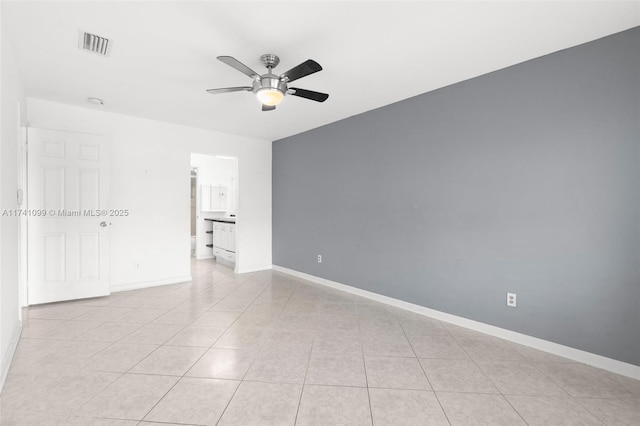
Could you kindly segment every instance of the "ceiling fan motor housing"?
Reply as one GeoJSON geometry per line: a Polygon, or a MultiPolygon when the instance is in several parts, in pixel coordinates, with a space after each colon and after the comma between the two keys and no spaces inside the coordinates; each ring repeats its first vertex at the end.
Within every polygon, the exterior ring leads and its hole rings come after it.
{"type": "Polygon", "coordinates": [[[287,83],[279,78],[279,76],[268,73],[270,74],[265,74],[260,77],[255,79],[253,83],[253,87],[252,91],[256,94],[258,90],[267,89],[277,90],[285,94],[287,91],[287,83]]]}

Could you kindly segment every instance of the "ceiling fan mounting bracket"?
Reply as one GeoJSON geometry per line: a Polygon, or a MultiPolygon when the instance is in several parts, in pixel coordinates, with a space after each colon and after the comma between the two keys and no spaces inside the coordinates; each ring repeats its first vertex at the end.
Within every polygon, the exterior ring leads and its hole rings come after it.
{"type": "Polygon", "coordinates": [[[260,56],[260,60],[264,65],[266,68],[271,69],[275,68],[278,64],[279,64],[280,60],[278,56],[274,54],[265,54],[260,56]]]}

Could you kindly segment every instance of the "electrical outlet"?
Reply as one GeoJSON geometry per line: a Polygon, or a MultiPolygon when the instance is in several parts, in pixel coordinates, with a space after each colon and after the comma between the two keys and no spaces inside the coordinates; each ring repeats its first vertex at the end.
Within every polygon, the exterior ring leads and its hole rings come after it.
{"type": "Polygon", "coordinates": [[[510,307],[514,307],[514,309],[517,305],[517,295],[514,293],[507,293],[507,300],[506,298],[507,306],[510,307]]]}
{"type": "Polygon", "coordinates": [[[135,264],[134,262],[134,269],[139,270],[140,268],[140,264],[136,262],[135,264]]]}
{"type": "Polygon", "coordinates": [[[318,263],[322,263],[322,255],[319,254],[317,257],[317,261],[318,263]]]}

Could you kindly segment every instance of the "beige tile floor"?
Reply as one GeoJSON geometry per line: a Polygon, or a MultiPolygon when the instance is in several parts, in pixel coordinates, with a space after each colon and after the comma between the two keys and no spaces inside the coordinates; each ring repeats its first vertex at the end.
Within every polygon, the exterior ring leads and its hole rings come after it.
{"type": "Polygon", "coordinates": [[[193,282],[113,294],[109,297],[31,307],[25,310],[24,330],[1,397],[1,426],[18,425],[334,425],[640,425],[640,382],[515,344],[270,271],[239,275],[213,261],[199,261],[192,264],[193,282]]]}

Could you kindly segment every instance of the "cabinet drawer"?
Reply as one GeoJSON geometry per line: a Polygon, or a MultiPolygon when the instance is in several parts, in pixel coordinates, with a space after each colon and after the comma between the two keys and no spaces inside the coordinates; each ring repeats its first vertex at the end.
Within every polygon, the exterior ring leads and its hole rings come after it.
{"type": "Polygon", "coordinates": [[[235,254],[234,252],[230,252],[220,248],[214,247],[213,250],[213,254],[218,258],[231,262],[235,263],[235,254]]]}
{"type": "Polygon", "coordinates": [[[233,263],[235,263],[235,253],[231,252],[225,251],[223,255],[223,259],[233,263]]]}

